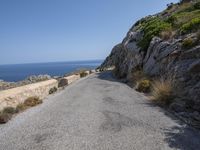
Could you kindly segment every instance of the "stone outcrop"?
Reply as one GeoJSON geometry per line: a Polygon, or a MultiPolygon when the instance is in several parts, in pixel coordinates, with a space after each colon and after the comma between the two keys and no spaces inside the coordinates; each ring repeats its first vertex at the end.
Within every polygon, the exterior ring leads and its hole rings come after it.
{"type": "MultiPolygon", "coordinates": [[[[200,44],[190,49],[186,49],[182,48],[182,44],[183,38],[173,39],[169,41],[165,41],[158,37],[154,37],[151,42],[147,51],[145,54],[139,50],[140,48],[136,45],[137,41],[136,42],[136,37],[129,35],[136,35],[138,34],[132,32],[129,31],[128,36],[124,39],[122,43],[114,47],[110,55],[106,59],[100,67],[101,68],[106,68],[111,66],[115,66],[118,73],[117,73],[120,78],[125,78],[129,79],[132,73],[139,68],[141,68],[147,74],[151,76],[173,76],[176,80],[177,84],[181,85],[180,87],[182,94],[185,98],[187,97],[189,101],[194,101],[195,109],[197,106],[196,102],[200,107],[200,99],[199,101],[200,95],[200,44]]],[[[200,109],[197,110],[200,111],[200,109]]]]}
{"type": "Polygon", "coordinates": [[[147,49],[144,51],[139,43],[144,37],[144,32],[141,28],[141,22],[148,22],[149,18],[152,19],[158,16],[164,17],[164,13],[160,13],[153,16],[149,16],[145,18],[138,21],[128,32],[126,36],[121,43],[120,43],[113,48],[110,54],[99,68],[103,70],[108,67],[115,66],[115,72],[119,78],[126,78],[128,81],[132,75],[134,71],[139,69],[149,76],[155,77],[157,76],[161,76],[165,78],[173,78],[173,81],[177,88],[176,91],[177,97],[171,107],[175,112],[185,114],[182,112],[189,112],[196,115],[200,113],[200,39],[200,32],[194,32],[183,35],[178,34],[172,37],[165,39],[158,36],[154,36],[151,41],[147,49]],[[188,47],[184,47],[183,42],[188,39],[192,41],[196,41],[188,47]]]}

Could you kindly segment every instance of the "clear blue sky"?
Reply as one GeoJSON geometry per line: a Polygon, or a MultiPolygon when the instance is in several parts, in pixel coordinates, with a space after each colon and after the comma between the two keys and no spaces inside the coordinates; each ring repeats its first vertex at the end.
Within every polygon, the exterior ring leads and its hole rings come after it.
{"type": "Polygon", "coordinates": [[[98,59],[104,59],[110,52],[114,45],[122,41],[128,30],[133,24],[137,20],[144,16],[156,13],[166,8],[166,4],[178,0],[0,0],[0,64],[21,63],[44,62],[79,60],[98,59]]]}

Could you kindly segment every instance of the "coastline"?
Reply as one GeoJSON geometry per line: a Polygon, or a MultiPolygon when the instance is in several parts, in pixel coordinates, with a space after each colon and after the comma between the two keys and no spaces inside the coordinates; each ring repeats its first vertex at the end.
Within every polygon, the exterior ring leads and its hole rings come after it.
{"type": "Polygon", "coordinates": [[[98,72],[98,70],[82,70],[78,72],[73,72],[69,74],[66,74],[62,76],[49,78],[49,76],[45,75],[42,77],[46,77],[44,78],[40,78],[43,76],[41,74],[39,80],[35,80],[39,78],[34,78],[33,82],[31,83],[30,81],[29,83],[23,82],[24,84],[23,86],[22,83],[15,87],[7,87],[7,89],[1,90],[0,91],[0,111],[4,109],[4,108],[11,107],[15,108],[20,104],[24,103],[25,100],[31,97],[37,97],[41,99],[43,99],[49,95],[54,93],[59,90],[61,90],[65,87],[82,78],[91,74],[98,72]]]}
{"type": "Polygon", "coordinates": [[[86,60],[84,61],[74,61],[56,62],[36,63],[20,64],[0,65],[0,80],[3,80],[7,82],[16,82],[24,80],[29,77],[31,76],[46,75],[46,74],[52,76],[50,77],[62,76],[66,74],[68,74],[72,72],[76,72],[80,70],[91,70],[96,68],[104,61],[102,60],[86,60]]]}
{"type": "Polygon", "coordinates": [[[29,76],[22,80],[16,82],[12,82],[6,81],[0,79],[0,91],[6,90],[22,86],[31,84],[36,83],[43,81],[54,79],[58,80],[64,77],[65,77],[76,74],[80,74],[80,72],[87,71],[92,71],[92,70],[94,71],[95,69],[89,70],[85,69],[81,69],[79,70],[73,71],[60,76],[51,76],[47,74],[33,75],[29,76]]]}

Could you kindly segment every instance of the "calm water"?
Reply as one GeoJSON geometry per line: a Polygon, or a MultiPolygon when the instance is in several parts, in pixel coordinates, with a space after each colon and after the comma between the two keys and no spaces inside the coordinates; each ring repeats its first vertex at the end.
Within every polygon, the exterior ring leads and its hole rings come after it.
{"type": "Polygon", "coordinates": [[[64,62],[44,63],[26,64],[7,65],[0,65],[0,79],[4,80],[5,81],[19,81],[24,79],[29,76],[33,75],[48,74],[52,76],[59,76],[81,69],[94,69],[99,66],[102,62],[102,60],[97,60],[93,61],[82,61],[64,62]]]}

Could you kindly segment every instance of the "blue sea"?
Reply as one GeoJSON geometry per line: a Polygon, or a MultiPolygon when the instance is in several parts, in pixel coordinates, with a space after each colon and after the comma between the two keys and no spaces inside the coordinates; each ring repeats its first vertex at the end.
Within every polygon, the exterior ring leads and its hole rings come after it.
{"type": "Polygon", "coordinates": [[[29,76],[34,75],[47,74],[51,76],[61,76],[68,73],[78,70],[83,69],[94,69],[98,67],[103,61],[104,60],[94,60],[90,61],[79,61],[63,62],[59,62],[41,63],[23,64],[2,65],[0,65],[0,80],[15,82],[18,81],[23,80],[29,76]]]}

